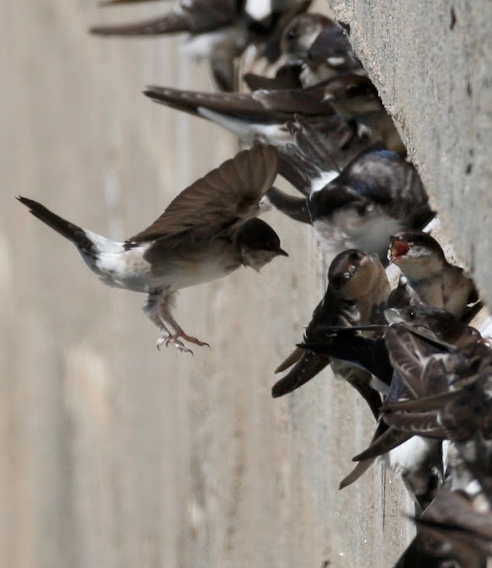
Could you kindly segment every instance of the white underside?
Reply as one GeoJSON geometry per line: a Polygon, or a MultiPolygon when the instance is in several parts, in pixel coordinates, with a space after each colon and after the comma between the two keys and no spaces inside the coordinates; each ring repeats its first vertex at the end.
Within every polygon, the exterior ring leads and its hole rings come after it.
{"type": "Polygon", "coordinates": [[[310,195],[323,189],[327,185],[340,174],[334,170],[332,171],[323,172],[320,177],[314,179],[311,183],[310,195]]]}
{"type": "Polygon", "coordinates": [[[284,124],[263,125],[256,123],[252,123],[246,120],[241,120],[212,111],[203,107],[198,107],[197,111],[202,116],[218,124],[238,137],[244,144],[251,145],[257,141],[272,144],[276,146],[284,145],[288,143],[292,143],[292,139],[284,124]]]}
{"type": "Polygon", "coordinates": [[[383,214],[371,214],[361,218],[354,210],[346,209],[334,214],[329,223],[324,220],[318,220],[313,223],[322,247],[328,252],[336,250],[340,252],[347,249],[354,248],[359,249],[367,253],[377,253],[380,257],[384,257],[389,246],[389,237],[404,228],[398,221],[383,214]]]}
{"type": "Polygon", "coordinates": [[[435,440],[414,435],[411,439],[384,455],[382,458],[383,463],[393,471],[397,473],[403,474],[417,470],[426,459],[430,451],[439,443],[435,440]]]}
{"type": "Polygon", "coordinates": [[[190,36],[180,47],[180,51],[188,56],[198,59],[210,59],[217,49],[223,42],[226,36],[226,30],[213,31],[215,32],[202,33],[194,36],[190,36]]]}
{"type": "Polygon", "coordinates": [[[202,255],[198,258],[184,260],[177,255],[171,255],[164,265],[152,270],[151,264],[143,257],[152,244],[146,243],[129,250],[124,250],[124,243],[119,243],[85,230],[87,235],[99,250],[97,261],[82,253],[84,259],[88,265],[104,284],[114,287],[128,289],[133,291],[146,292],[161,288],[177,290],[222,278],[237,268],[239,264],[225,267],[223,258],[212,249],[207,257],[202,255]]]}
{"type": "Polygon", "coordinates": [[[266,18],[272,11],[271,0],[247,0],[246,5],[246,10],[249,15],[254,19],[259,20],[266,18]]]}

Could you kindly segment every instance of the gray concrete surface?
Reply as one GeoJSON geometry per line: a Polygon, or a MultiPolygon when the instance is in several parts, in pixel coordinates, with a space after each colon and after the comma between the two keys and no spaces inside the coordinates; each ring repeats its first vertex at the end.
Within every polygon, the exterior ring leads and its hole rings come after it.
{"type": "Polygon", "coordinates": [[[37,199],[78,224],[117,239],[132,235],[157,217],[174,194],[236,151],[236,142],[217,128],[150,103],[139,92],[149,82],[200,89],[209,86],[206,68],[179,56],[176,40],[102,41],[86,35],[89,23],[150,15],[162,9],[160,5],[100,10],[87,0],[0,1],[0,177],[0,328],[0,566],[8,568],[322,568],[390,567],[413,533],[400,512],[411,509],[398,480],[377,466],[356,485],[339,493],[337,483],[352,468],[350,458],[367,444],[372,426],[368,412],[346,385],[336,383],[328,373],[282,401],[269,398],[274,368],[291,350],[323,292],[325,267],[312,231],[272,213],[267,214],[291,256],[266,267],[260,276],[245,269],[222,281],[182,292],[176,313],[189,332],[208,339],[213,349],[196,349],[195,358],[155,348],[156,331],[141,312],[144,296],[106,288],[87,270],[73,247],[29,215],[13,197],[19,193],[37,199]]]}
{"type": "Polygon", "coordinates": [[[491,246],[492,200],[491,183],[492,173],[492,7],[490,0],[436,0],[430,3],[424,0],[327,0],[337,18],[350,25],[350,39],[378,89],[385,105],[393,116],[439,212],[446,240],[452,241],[459,256],[473,272],[488,302],[492,302],[492,265],[490,261],[491,246]]]}

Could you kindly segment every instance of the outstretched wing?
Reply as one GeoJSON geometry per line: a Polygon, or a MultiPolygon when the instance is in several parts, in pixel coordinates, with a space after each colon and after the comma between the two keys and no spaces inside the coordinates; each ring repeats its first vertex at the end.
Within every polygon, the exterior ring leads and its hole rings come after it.
{"type": "Polygon", "coordinates": [[[259,212],[259,202],[274,182],[277,173],[278,163],[277,152],[273,146],[258,146],[239,153],[232,159],[226,161],[220,166],[195,182],[179,194],[170,204],[162,215],[149,227],[129,240],[130,243],[137,243],[176,235],[183,232],[194,230],[210,232],[219,231],[226,227],[239,226],[247,220],[256,216],[259,212]]]}

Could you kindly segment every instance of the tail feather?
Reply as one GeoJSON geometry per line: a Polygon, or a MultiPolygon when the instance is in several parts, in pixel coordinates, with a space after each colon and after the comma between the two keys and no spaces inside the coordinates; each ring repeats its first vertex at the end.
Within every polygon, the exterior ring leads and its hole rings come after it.
{"type": "Polygon", "coordinates": [[[154,0],[103,0],[99,2],[100,7],[101,6],[110,6],[122,4],[140,4],[144,2],[156,1],[154,0]]]}
{"type": "Polygon", "coordinates": [[[307,351],[298,362],[294,366],[288,374],[274,384],[272,388],[272,397],[277,398],[289,393],[300,387],[313,378],[330,363],[329,358],[325,356],[316,354],[307,351]]]}
{"type": "Polygon", "coordinates": [[[295,187],[298,191],[307,197],[310,195],[312,181],[320,176],[321,170],[300,151],[299,147],[293,144],[288,144],[278,148],[279,158],[279,174],[295,187]]]}
{"type": "Polygon", "coordinates": [[[354,469],[340,482],[339,486],[339,490],[340,490],[350,485],[359,479],[369,468],[372,465],[376,458],[375,457],[367,460],[362,461],[358,462],[354,469]]]}
{"type": "Polygon", "coordinates": [[[379,436],[372,441],[368,448],[353,458],[353,461],[363,461],[380,456],[388,452],[402,444],[414,436],[411,434],[399,431],[394,428],[390,427],[379,436]]]}
{"type": "Polygon", "coordinates": [[[289,129],[299,148],[302,154],[312,162],[322,171],[327,171],[332,170],[340,173],[341,170],[333,156],[315,130],[302,116],[296,115],[296,122],[288,124],[289,129]]]}
{"type": "Polygon", "coordinates": [[[190,24],[187,18],[180,14],[175,13],[171,13],[166,15],[142,21],[125,24],[115,25],[109,25],[95,26],[89,29],[89,32],[94,35],[111,36],[149,36],[165,34],[172,34],[190,31],[190,24]]]}
{"type": "Polygon", "coordinates": [[[297,221],[311,224],[311,219],[310,217],[306,198],[300,198],[289,195],[273,186],[267,193],[269,201],[280,211],[291,218],[297,221]]]}
{"type": "Polygon", "coordinates": [[[54,213],[39,203],[31,199],[20,196],[16,198],[28,208],[32,214],[57,232],[77,245],[82,251],[91,256],[96,256],[98,251],[94,243],[88,237],[86,231],[79,227],[67,221],[54,213]]]}

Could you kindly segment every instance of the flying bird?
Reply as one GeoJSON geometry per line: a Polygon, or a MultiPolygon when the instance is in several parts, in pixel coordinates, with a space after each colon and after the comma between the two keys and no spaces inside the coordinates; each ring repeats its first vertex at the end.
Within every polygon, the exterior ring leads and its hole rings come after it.
{"type": "Polygon", "coordinates": [[[236,155],[181,192],[169,205],[161,216],[146,229],[123,242],[117,242],[77,226],[63,219],[32,199],[18,197],[19,201],[28,207],[32,214],[74,243],[88,266],[104,284],[129,290],[147,293],[148,297],[144,311],[161,332],[156,346],[172,344],[181,352],[191,352],[184,342],[200,345],[206,344],[186,334],[173,317],[172,312],[177,290],[222,278],[242,266],[251,267],[258,271],[278,255],[289,256],[281,247],[279,237],[270,226],[256,217],[261,211],[260,201],[277,176],[277,152],[272,146],[255,146],[236,155]]]}

